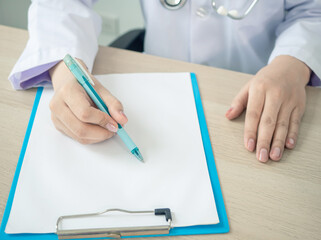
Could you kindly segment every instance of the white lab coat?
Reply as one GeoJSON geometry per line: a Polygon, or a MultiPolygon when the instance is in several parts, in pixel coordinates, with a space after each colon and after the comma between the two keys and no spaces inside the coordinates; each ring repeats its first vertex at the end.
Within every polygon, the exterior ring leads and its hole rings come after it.
{"type": "MultiPolygon", "coordinates": [[[[212,9],[210,0],[188,0],[182,9],[176,10],[168,10],[163,7],[159,0],[141,0],[142,9],[144,14],[146,31],[145,42],[145,52],[150,54],[249,73],[255,74],[262,67],[279,55],[291,55],[306,63],[319,78],[321,77],[321,0],[260,0],[250,13],[244,20],[235,20],[219,15],[212,9]]],[[[92,10],[93,0],[33,0],[29,10],[29,19],[28,26],[30,38],[24,51],[10,74],[9,78],[15,89],[21,89],[41,85],[51,81],[47,71],[68,53],[83,60],[91,71],[98,48],[97,39],[101,29],[101,18],[92,10]]],[[[230,5],[234,8],[241,9],[246,0],[230,0],[230,5]]]]}

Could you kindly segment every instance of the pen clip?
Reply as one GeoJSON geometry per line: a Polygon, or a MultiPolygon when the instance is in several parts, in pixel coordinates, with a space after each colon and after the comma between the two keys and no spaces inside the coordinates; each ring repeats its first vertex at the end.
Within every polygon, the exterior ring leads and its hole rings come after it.
{"type": "Polygon", "coordinates": [[[83,67],[78,60],[71,56],[71,57],[78,65],[80,69],[81,69],[88,80],[90,84],[94,86],[95,85],[93,81],[90,76],[89,76],[87,72],[83,67]]]}

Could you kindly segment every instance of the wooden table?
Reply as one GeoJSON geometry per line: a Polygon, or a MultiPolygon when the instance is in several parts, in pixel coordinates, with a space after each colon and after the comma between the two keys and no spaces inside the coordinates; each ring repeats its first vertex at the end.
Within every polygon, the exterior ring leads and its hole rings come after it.
{"type": "MultiPolygon", "coordinates": [[[[321,239],[321,89],[307,87],[307,107],[301,126],[299,137],[295,150],[286,150],[280,162],[270,162],[263,164],[257,161],[254,154],[247,151],[243,146],[243,136],[244,114],[235,121],[228,121],[224,116],[234,96],[245,82],[250,79],[251,75],[204,66],[106,47],[100,47],[93,70],[94,74],[143,72],[196,72],[217,166],[231,231],[227,234],[195,236],[167,237],[158,239],[273,239],[321,239]]],[[[28,36],[26,31],[0,26],[0,89],[1,93],[0,104],[1,153],[0,158],[0,214],[1,220],[6,203],[33,103],[36,90],[18,91],[13,90],[7,78],[12,68],[25,46],[28,36]]]]}

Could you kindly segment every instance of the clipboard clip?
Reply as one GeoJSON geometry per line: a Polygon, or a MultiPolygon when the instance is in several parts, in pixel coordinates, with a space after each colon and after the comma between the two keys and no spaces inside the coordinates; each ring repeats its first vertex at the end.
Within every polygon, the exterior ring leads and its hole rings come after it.
{"type": "Polygon", "coordinates": [[[59,239],[71,239],[94,238],[120,238],[124,236],[152,235],[164,234],[168,234],[171,228],[172,219],[171,210],[168,208],[160,208],[155,210],[145,211],[132,211],[121,209],[108,209],[104,211],[95,213],[82,214],[72,215],[68,215],[59,217],[56,223],[56,233],[59,239]],[[63,220],[68,219],[77,219],[87,217],[92,217],[101,215],[110,212],[119,212],[131,214],[144,214],[148,213],[153,214],[156,216],[160,215],[164,215],[166,220],[167,224],[163,225],[153,226],[126,227],[110,228],[101,228],[81,229],[77,229],[61,230],[60,226],[63,220]]]}

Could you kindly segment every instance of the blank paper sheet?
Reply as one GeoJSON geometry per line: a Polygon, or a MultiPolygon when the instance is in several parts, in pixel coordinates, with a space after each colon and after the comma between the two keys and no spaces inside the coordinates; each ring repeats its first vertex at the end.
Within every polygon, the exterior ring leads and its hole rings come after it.
{"type": "MultiPolygon", "coordinates": [[[[97,76],[101,83],[121,101],[129,121],[124,127],[142,153],[146,163],[139,162],[129,151],[117,135],[101,143],[89,145],[82,145],[56,130],[51,120],[49,102],[53,95],[53,89],[44,89],[39,103],[22,166],[9,218],[5,233],[55,233],[55,226],[58,216],[96,212],[111,208],[121,208],[129,210],[152,210],[156,208],[170,208],[173,213],[173,227],[209,224],[215,224],[219,222],[205,156],[203,146],[190,77],[190,73],[145,73],[143,74],[118,74],[97,76]]],[[[129,224],[123,217],[107,216],[103,227],[119,227],[129,224]]],[[[68,228],[95,227],[102,224],[92,219],[81,226],[68,222],[68,228]]],[[[153,225],[155,217],[151,215],[144,218],[144,222],[135,219],[134,225],[153,225]]]]}

